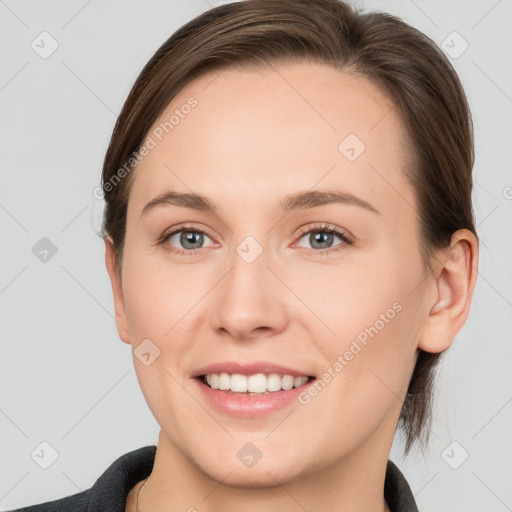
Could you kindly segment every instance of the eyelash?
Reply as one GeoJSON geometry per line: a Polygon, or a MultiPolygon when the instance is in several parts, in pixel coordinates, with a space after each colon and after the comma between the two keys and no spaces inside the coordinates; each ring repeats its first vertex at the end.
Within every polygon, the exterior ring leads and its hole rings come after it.
{"type": "MultiPolygon", "coordinates": [[[[298,241],[309,233],[317,232],[332,234],[337,236],[341,239],[342,243],[326,249],[322,249],[304,248],[308,254],[315,255],[326,255],[332,252],[345,249],[345,247],[354,245],[353,239],[343,232],[327,224],[317,224],[301,229],[298,235],[298,241]]],[[[213,237],[205,230],[189,225],[179,225],[170,232],[162,234],[157,241],[157,245],[165,245],[172,236],[183,231],[184,232],[203,233],[213,240],[213,237]]],[[[203,248],[188,250],[177,249],[169,245],[165,248],[173,253],[193,256],[203,248]]]]}

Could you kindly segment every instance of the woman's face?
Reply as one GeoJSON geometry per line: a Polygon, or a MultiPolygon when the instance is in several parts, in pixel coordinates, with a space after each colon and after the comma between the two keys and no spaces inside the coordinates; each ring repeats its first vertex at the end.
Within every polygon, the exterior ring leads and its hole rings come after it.
{"type": "Polygon", "coordinates": [[[387,97],[367,80],[320,64],[299,63],[261,71],[226,70],[199,78],[180,92],[147,134],[147,153],[135,169],[129,198],[122,273],[123,300],[116,299],[117,318],[127,329],[121,337],[134,348],[134,363],[142,391],[161,428],[166,447],[180,452],[197,468],[219,481],[228,476],[233,485],[260,485],[296,479],[350,457],[388,453],[414,365],[423,322],[431,306],[429,280],[424,280],[419,249],[419,224],[413,190],[404,177],[406,136],[397,111],[387,97]],[[209,389],[197,374],[226,373],[216,385],[242,390],[246,382],[258,386],[301,384],[300,376],[316,378],[299,388],[260,395],[209,389]],[[231,378],[230,374],[262,374],[275,377],[231,378]],[[170,192],[189,196],[152,202],[170,192]],[[194,195],[208,199],[208,208],[194,195]],[[298,379],[282,378],[288,372],[298,379]]]}

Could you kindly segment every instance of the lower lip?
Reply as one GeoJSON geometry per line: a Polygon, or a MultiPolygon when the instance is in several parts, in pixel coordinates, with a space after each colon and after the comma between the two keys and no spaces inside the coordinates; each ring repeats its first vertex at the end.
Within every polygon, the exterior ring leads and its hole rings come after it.
{"type": "Polygon", "coordinates": [[[300,393],[304,391],[314,380],[309,381],[304,385],[292,389],[273,392],[263,395],[234,394],[216,389],[213,389],[203,382],[202,378],[194,378],[205,397],[215,408],[224,413],[234,417],[251,418],[261,417],[274,411],[282,409],[288,406],[295,401],[300,393]]]}

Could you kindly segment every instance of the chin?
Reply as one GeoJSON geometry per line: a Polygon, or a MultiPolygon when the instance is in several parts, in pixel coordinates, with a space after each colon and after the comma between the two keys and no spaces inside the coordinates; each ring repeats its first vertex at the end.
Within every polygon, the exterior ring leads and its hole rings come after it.
{"type": "MultiPolygon", "coordinates": [[[[285,484],[295,479],[299,474],[290,471],[290,468],[279,467],[274,469],[269,469],[262,465],[258,468],[254,467],[249,469],[236,467],[229,468],[226,473],[220,474],[217,467],[213,473],[207,473],[211,478],[220,482],[225,486],[238,489],[249,489],[270,488],[285,484]]],[[[258,464],[260,466],[261,460],[258,464]]]]}
{"type": "Polygon", "coordinates": [[[214,455],[212,460],[204,461],[196,460],[195,462],[197,467],[210,478],[219,482],[229,487],[243,489],[269,488],[285,484],[296,479],[303,477],[304,467],[304,461],[286,460],[279,453],[275,453],[274,455],[263,457],[251,466],[247,467],[236,457],[226,460],[225,457],[223,463],[219,465],[219,461],[214,455]]]}

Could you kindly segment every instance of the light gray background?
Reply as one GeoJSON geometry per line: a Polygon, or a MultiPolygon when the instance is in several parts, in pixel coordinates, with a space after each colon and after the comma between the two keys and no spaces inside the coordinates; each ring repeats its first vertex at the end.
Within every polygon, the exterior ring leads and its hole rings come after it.
{"type": "MultiPolygon", "coordinates": [[[[102,203],[93,197],[93,189],[98,185],[102,161],[115,120],[137,74],[159,45],[177,28],[196,15],[221,2],[201,0],[173,1],[30,1],[0,0],[0,141],[0,214],[1,230],[0,301],[0,510],[4,510],[55,499],[87,489],[118,456],[144,445],[156,443],[159,428],[145,402],[134,372],[130,347],[120,341],[115,330],[111,292],[105,267],[103,242],[95,234],[101,223],[102,203]],[[49,32],[60,46],[45,60],[30,47],[43,30],[49,32]],[[46,440],[59,454],[49,469],[42,469],[30,455],[46,440]],[[44,264],[31,251],[42,237],[49,237],[59,251],[44,264]]],[[[442,45],[444,40],[458,52],[464,42],[451,34],[456,30],[470,46],[452,61],[465,86],[475,121],[476,153],[474,202],[481,244],[479,275],[469,319],[446,356],[439,373],[435,418],[430,449],[425,457],[416,451],[402,461],[400,438],[396,437],[391,456],[406,475],[422,512],[500,512],[512,509],[512,371],[512,250],[511,246],[512,206],[512,4],[511,0],[446,1],[378,0],[356,3],[366,9],[378,9],[398,15],[442,45]],[[467,451],[468,459],[455,470],[448,463],[458,465],[467,451]]]]}

